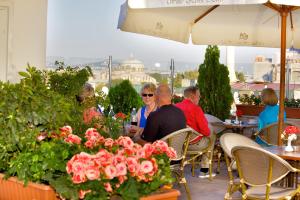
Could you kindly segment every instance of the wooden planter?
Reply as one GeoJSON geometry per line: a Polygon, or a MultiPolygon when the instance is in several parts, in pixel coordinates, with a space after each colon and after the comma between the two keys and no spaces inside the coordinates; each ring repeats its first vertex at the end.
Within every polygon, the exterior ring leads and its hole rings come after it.
{"type": "Polygon", "coordinates": [[[140,198],[140,200],[177,200],[178,196],[179,198],[180,192],[178,190],[172,189],[162,189],[157,192],[156,192],[151,195],[144,197],[140,198]]]}
{"type": "MultiPolygon", "coordinates": [[[[27,186],[25,188],[23,182],[19,181],[16,177],[11,177],[7,180],[3,179],[4,175],[0,173],[0,200],[58,200],[58,199],[54,190],[49,186],[42,184],[33,183],[29,182],[27,186]]],[[[177,199],[180,194],[181,193],[177,190],[173,189],[166,189],[164,188],[148,196],[140,198],[142,199],[140,200],[177,200],[177,199]]]]}
{"type": "Polygon", "coordinates": [[[54,190],[49,186],[42,184],[38,184],[29,182],[27,186],[25,188],[23,182],[19,181],[16,177],[11,177],[7,180],[3,179],[4,175],[0,173],[0,199],[3,200],[57,200],[56,194],[54,190]]]}
{"type": "Polygon", "coordinates": [[[238,111],[239,109],[242,113],[242,115],[258,116],[260,112],[262,112],[264,108],[264,106],[249,105],[241,104],[237,104],[236,106],[238,111]]]}
{"type": "MultiPolygon", "coordinates": [[[[242,104],[238,104],[236,105],[237,109],[242,111],[243,115],[258,116],[261,111],[263,111],[264,107],[265,106],[248,105],[242,104]]],[[[296,108],[286,107],[284,108],[286,112],[287,118],[300,119],[300,108],[296,108]]]]}

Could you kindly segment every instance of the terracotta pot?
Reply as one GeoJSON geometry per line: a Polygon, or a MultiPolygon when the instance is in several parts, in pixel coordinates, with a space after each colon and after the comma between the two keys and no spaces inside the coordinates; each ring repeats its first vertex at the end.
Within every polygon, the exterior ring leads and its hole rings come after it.
{"type": "Polygon", "coordinates": [[[57,200],[56,194],[54,190],[49,186],[42,184],[38,184],[29,182],[27,186],[25,188],[23,182],[19,181],[16,177],[11,177],[7,180],[3,179],[4,175],[0,173],[0,199],[3,200],[53,200],[57,200]]]}
{"type": "MultiPolygon", "coordinates": [[[[58,200],[58,199],[54,190],[49,186],[42,184],[40,184],[29,182],[27,186],[25,188],[23,182],[19,181],[18,179],[14,177],[10,177],[10,178],[6,180],[2,177],[5,175],[0,173],[0,200],[58,200]]],[[[145,197],[142,197],[141,200],[177,200],[177,199],[180,194],[178,190],[166,188],[163,188],[152,194],[145,197]]]]}
{"type": "Polygon", "coordinates": [[[162,188],[164,189],[159,190],[156,192],[148,196],[140,198],[140,200],[177,200],[180,194],[181,193],[177,190],[173,189],[162,188]]]}
{"type": "MultiPolygon", "coordinates": [[[[238,104],[236,105],[237,109],[242,111],[243,115],[258,116],[260,112],[264,109],[264,106],[248,105],[242,104],[238,104]]],[[[286,112],[287,118],[300,119],[300,108],[296,108],[286,107],[284,108],[286,112]]]]}

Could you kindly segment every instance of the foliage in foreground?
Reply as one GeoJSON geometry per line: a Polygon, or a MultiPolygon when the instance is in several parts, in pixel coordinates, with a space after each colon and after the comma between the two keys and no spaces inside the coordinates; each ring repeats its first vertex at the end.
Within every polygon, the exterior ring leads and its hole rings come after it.
{"type": "Polygon", "coordinates": [[[177,155],[172,148],[169,148],[165,142],[158,141],[153,144],[148,144],[143,147],[132,142],[130,138],[122,136],[115,140],[108,138],[104,138],[96,129],[91,128],[86,131],[83,138],[73,134],[71,127],[64,127],[59,134],[53,133],[41,138],[40,145],[33,151],[22,152],[11,163],[11,167],[8,173],[17,175],[19,179],[27,181],[36,181],[49,183],[63,197],[69,199],[106,199],[111,196],[116,195],[121,196],[123,200],[139,199],[140,196],[146,195],[158,189],[162,185],[172,183],[169,161],[169,157],[173,158],[177,155]]]}

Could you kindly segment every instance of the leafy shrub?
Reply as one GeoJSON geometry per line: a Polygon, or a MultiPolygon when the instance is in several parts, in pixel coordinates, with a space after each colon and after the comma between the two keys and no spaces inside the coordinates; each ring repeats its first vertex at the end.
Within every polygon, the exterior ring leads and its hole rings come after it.
{"type": "Polygon", "coordinates": [[[113,105],[113,109],[115,113],[122,112],[126,114],[128,114],[131,112],[132,108],[137,108],[141,107],[143,103],[142,102],[141,98],[137,92],[135,90],[129,80],[124,80],[119,84],[111,88],[108,95],[109,99],[111,105],[113,105]]]}
{"type": "Polygon", "coordinates": [[[2,150],[0,154],[0,171],[5,171],[8,167],[9,161],[19,153],[28,149],[33,149],[36,145],[35,138],[39,133],[44,131],[55,130],[67,123],[71,123],[74,117],[73,114],[74,105],[63,96],[49,89],[48,88],[46,82],[46,72],[40,71],[33,67],[28,67],[26,72],[21,72],[20,75],[24,77],[19,84],[4,83],[0,82],[0,93],[1,97],[0,102],[0,144],[2,150]]]}
{"type": "Polygon", "coordinates": [[[51,89],[52,90],[66,96],[68,96],[68,98],[75,98],[76,94],[77,96],[80,90],[81,90],[83,86],[88,80],[90,76],[93,76],[91,68],[87,65],[86,67],[81,69],[78,67],[64,66],[66,65],[62,62],[57,62],[55,63],[58,68],[54,71],[50,71],[49,74],[49,82],[51,89]]]}

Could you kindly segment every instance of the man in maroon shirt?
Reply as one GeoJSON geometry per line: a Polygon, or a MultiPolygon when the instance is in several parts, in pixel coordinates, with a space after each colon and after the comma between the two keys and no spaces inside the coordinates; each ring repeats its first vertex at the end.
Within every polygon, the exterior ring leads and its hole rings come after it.
{"type": "MultiPolygon", "coordinates": [[[[215,139],[213,134],[210,136],[210,129],[209,129],[207,120],[202,109],[198,104],[200,97],[200,93],[197,87],[194,86],[190,86],[184,90],[184,100],[181,102],[175,105],[183,111],[187,121],[187,125],[194,129],[197,132],[202,134],[190,141],[189,150],[201,150],[207,147],[209,143],[209,139],[207,137],[211,137],[212,141],[213,140],[215,139]],[[204,135],[205,137],[201,136],[204,135]]],[[[200,171],[200,178],[204,178],[209,177],[208,172],[208,154],[203,154],[202,159],[202,167],[200,171]]]]}

